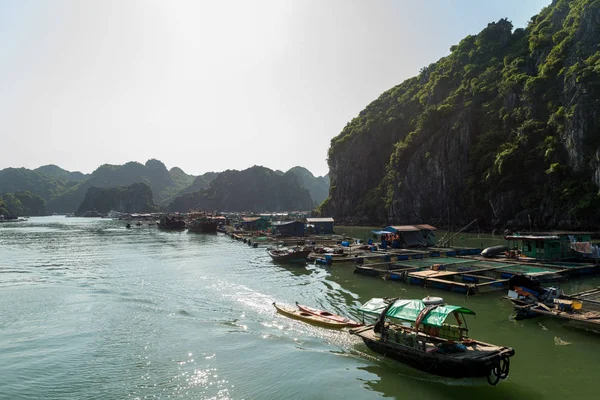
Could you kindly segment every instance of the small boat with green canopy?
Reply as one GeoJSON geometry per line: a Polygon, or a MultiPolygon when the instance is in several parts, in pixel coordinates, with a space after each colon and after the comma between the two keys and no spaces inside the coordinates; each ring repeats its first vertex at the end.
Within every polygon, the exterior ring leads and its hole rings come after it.
{"type": "Polygon", "coordinates": [[[420,300],[373,298],[358,309],[364,313],[378,316],[375,323],[351,330],[350,333],[359,336],[371,350],[404,363],[420,370],[437,375],[455,378],[463,378],[486,377],[490,384],[495,385],[509,374],[510,359],[515,353],[512,348],[493,345],[469,338],[465,316],[475,315],[475,312],[465,307],[446,305],[441,298],[427,298],[420,300]]]}

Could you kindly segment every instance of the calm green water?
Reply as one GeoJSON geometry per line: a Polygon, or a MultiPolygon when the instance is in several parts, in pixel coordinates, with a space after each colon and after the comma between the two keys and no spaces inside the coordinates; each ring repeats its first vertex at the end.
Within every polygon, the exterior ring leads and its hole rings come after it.
{"type": "MultiPolygon", "coordinates": [[[[325,269],[314,266],[281,267],[273,264],[263,248],[251,248],[225,236],[162,232],[147,226],[126,230],[123,222],[98,219],[47,217],[33,218],[22,224],[0,224],[0,399],[140,399],[169,398],[204,399],[369,399],[382,397],[420,399],[467,399],[598,398],[595,382],[600,364],[600,336],[578,331],[548,319],[512,321],[510,305],[498,293],[468,297],[354,275],[351,265],[325,269]],[[473,338],[516,348],[509,379],[492,388],[482,380],[455,381],[428,375],[371,353],[359,340],[347,334],[314,327],[276,315],[271,302],[289,303],[300,302],[355,316],[353,308],[372,297],[395,296],[419,299],[429,294],[442,295],[448,303],[468,306],[479,314],[468,322],[473,338]]],[[[581,290],[600,284],[599,278],[569,282],[564,289],[581,290]]]]}

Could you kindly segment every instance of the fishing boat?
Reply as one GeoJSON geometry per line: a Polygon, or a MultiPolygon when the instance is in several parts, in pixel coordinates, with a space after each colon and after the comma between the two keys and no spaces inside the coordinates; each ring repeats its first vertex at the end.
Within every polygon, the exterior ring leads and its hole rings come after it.
{"type": "Polygon", "coordinates": [[[281,314],[294,319],[300,320],[307,323],[324,327],[336,329],[340,329],[349,325],[347,323],[335,321],[327,318],[322,317],[297,309],[282,306],[278,305],[274,302],[273,304],[277,311],[281,314]]]}
{"type": "Polygon", "coordinates": [[[199,218],[192,219],[186,224],[189,232],[204,233],[213,233],[217,232],[218,225],[217,221],[209,217],[203,217],[199,218]]]}
{"type": "Polygon", "coordinates": [[[187,227],[185,221],[181,216],[175,215],[163,215],[158,222],[158,226],[160,229],[171,230],[183,230],[187,227]]]}
{"type": "Polygon", "coordinates": [[[542,287],[537,281],[524,277],[516,277],[510,281],[507,298],[512,302],[516,313],[515,318],[521,319],[539,316],[546,316],[562,320],[572,327],[582,329],[596,333],[600,333],[600,288],[593,289],[578,293],[567,295],[560,289],[556,287],[542,287]]]}
{"type": "Polygon", "coordinates": [[[272,248],[267,250],[272,259],[277,262],[290,263],[302,262],[306,262],[308,256],[311,252],[311,249],[291,248],[272,248]]]}
{"type": "Polygon", "coordinates": [[[310,314],[325,318],[336,322],[345,323],[349,327],[356,327],[364,325],[359,322],[350,319],[346,317],[334,314],[324,310],[321,310],[304,305],[300,305],[297,301],[296,304],[299,310],[306,312],[310,314]]]}
{"type": "Polygon", "coordinates": [[[350,333],[359,336],[371,350],[431,374],[454,378],[467,378],[486,377],[490,384],[495,385],[509,375],[510,359],[515,353],[512,348],[494,345],[469,338],[465,315],[475,315],[475,311],[459,306],[445,305],[442,298],[426,298],[422,300],[390,299],[374,298],[360,307],[358,311],[378,316],[376,322],[362,327],[351,329],[350,333]],[[456,319],[456,325],[446,323],[446,318],[451,315],[456,319]]]}

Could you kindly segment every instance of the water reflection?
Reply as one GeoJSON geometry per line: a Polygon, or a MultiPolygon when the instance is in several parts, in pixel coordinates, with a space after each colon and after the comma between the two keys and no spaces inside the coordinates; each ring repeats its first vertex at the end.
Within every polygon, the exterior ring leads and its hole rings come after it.
{"type": "Polygon", "coordinates": [[[497,386],[492,388],[484,378],[452,379],[429,374],[413,369],[400,363],[386,360],[379,360],[374,364],[357,368],[376,376],[372,379],[364,380],[364,385],[371,390],[381,393],[385,397],[397,397],[398,393],[420,393],[418,398],[427,399],[451,399],[464,400],[465,398],[495,400],[538,398],[543,398],[542,393],[529,388],[525,389],[511,381],[510,377],[497,386]]]}

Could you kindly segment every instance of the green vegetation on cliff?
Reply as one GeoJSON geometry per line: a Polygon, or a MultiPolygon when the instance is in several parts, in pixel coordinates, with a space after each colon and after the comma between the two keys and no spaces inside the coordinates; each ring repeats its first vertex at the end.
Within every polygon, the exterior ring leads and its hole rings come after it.
{"type": "Polygon", "coordinates": [[[307,169],[299,165],[288,170],[288,173],[294,173],[298,178],[301,186],[309,190],[312,199],[316,204],[320,204],[327,198],[329,190],[329,177],[328,175],[316,177],[307,169]]]}
{"type": "Polygon", "coordinates": [[[88,175],[86,175],[78,171],[68,171],[61,168],[55,165],[49,164],[51,165],[46,165],[36,168],[34,171],[46,174],[46,175],[53,176],[64,181],[69,181],[80,182],[87,179],[88,175]]]}
{"type": "Polygon", "coordinates": [[[109,188],[105,188],[91,187],[87,189],[85,197],[78,209],[76,213],[81,214],[87,211],[96,211],[102,213],[107,213],[111,211],[123,212],[127,213],[140,212],[145,213],[158,211],[158,207],[154,203],[151,189],[147,184],[141,183],[136,183],[125,187],[125,186],[109,188]]]}
{"type": "Polygon", "coordinates": [[[0,193],[10,193],[20,191],[29,191],[38,195],[48,200],[61,194],[78,183],[71,181],[67,181],[64,179],[35,170],[31,170],[24,168],[7,168],[0,171],[0,193]]]}
{"type": "Polygon", "coordinates": [[[298,177],[290,172],[281,175],[267,168],[255,166],[242,171],[230,170],[221,173],[211,182],[209,187],[205,189],[177,197],[168,207],[169,211],[187,212],[191,210],[198,210],[247,211],[256,212],[269,211],[274,212],[288,210],[311,210],[314,204],[307,189],[301,187],[298,177]]]}
{"type": "Polygon", "coordinates": [[[5,193],[0,196],[0,215],[7,217],[34,216],[42,216],[47,214],[45,200],[39,196],[27,191],[19,191],[14,193],[5,193]]]}
{"type": "Polygon", "coordinates": [[[329,198],[321,212],[343,217],[357,216],[361,221],[384,222],[452,221],[456,223],[466,222],[476,217],[488,226],[527,225],[530,217],[536,227],[583,227],[600,217],[600,115],[600,0],[557,0],[533,17],[526,28],[513,30],[512,24],[504,19],[491,23],[477,35],[467,37],[451,49],[451,54],[422,69],[420,74],[385,92],[355,118],[332,140],[328,158],[331,182],[329,198]]]}

